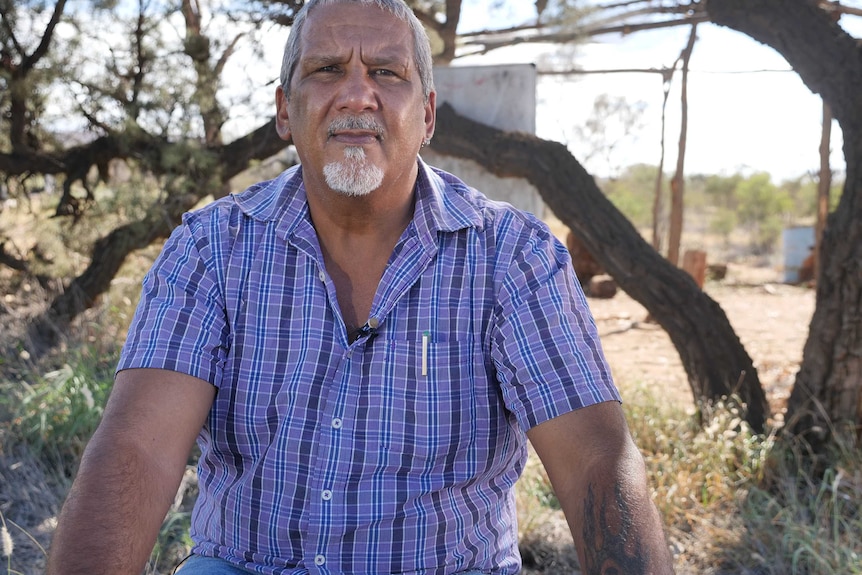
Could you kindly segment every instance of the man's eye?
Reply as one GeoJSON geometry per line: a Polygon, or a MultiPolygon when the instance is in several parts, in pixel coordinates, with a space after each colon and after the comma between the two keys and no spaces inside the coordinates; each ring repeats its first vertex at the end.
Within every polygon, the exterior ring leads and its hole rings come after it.
{"type": "Polygon", "coordinates": [[[337,71],[337,67],[333,65],[329,65],[318,68],[317,72],[333,72],[337,71]]]}
{"type": "Polygon", "coordinates": [[[397,75],[393,71],[386,69],[376,69],[378,70],[374,70],[373,74],[379,76],[393,76],[397,75]]]}

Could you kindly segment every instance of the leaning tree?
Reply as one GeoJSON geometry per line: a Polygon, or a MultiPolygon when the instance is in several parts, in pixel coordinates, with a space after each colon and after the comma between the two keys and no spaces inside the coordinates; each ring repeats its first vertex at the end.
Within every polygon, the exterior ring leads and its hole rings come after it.
{"type": "Polygon", "coordinates": [[[862,224],[862,50],[862,45],[838,25],[841,5],[810,0],[708,0],[707,11],[712,21],[744,33],[778,51],[799,75],[808,88],[822,97],[843,131],[843,151],[846,162],[846,177],[838,208],[829,216],[819,252],[820,272],[817,285],[816,304],[802,361],[788,405],[788,429],[805,436],[817,446],[836,433],[857,440],[862,439],[862,224]]]}
{"type": "MultiPolygon", "coordinates": [[[[94,178],[108,179],[117,160],[149,175],[161,190],[141,213],[102,235],[91,250],[88,267],[65,283],[46,311],[31,322],[28,333],[35,352],[50,347],[76,316],[93,305],[130,254],[168,234],[182,213],[205,197],[222,195],[229,180],[255,161],[271,157],[284,147],[270,121],[226,144],[223,129],[232,111],[221,95],[230,82],[224,67],[244,38],[252,38],[266,20],[288,23],[299,0],[259,2],[265,11],[223,12],[221,28],[207,28],[208,19],[197,0],[182,0],[175,8],[140,2],[136,13],[125,8],[113,20],[124,32],[100,30],[87,41],[80,40],[93,27],[67,11],[65,0],[57,0],[46,13],[25,13],[23,7],[44,7],[43,2],[0,3],[0,71],[2,118],[9,137],[0,146],[0,171],[19,194],[33,175],[59,175],[64,188],[55,215],[85,221],[94,198],[94,178]],[[90,135],[83,140],[59,139],[46,122],[44,99],[51,86],[67,88],[74,105],[69,107],[90,135]],[[82,59],[71,59],[106,34],[114,40],[100,44],[108,58],[98,74],[82,59]],[[71,22],[64,37],[57,39],[63,22],[71,22]],[[227,37],[224,29],[242,31],[227,37]]],[[[471,157],[497,173],[523,176],[534,182],[548,204],[618,280],[668,332],[681,355],[697,401],[736,394],[748,404],[748,419],[756,429],[763,429],[768,407],[751,361],[720,308],[683,273],[659,256],[603,197],[590,176],[561,145],[517,134],[505,134],[460,118],[451,110],[442,108],[436,147],[442,152],[471,157]]],[[[622,8],[580,30],[567,18],[561,2],[536,2],[540,17],[532,24],[500,31],[483,31],[460,40],[477,52],[526,41],[570,41],[597,33],[622,32],[715,20],[776,46],[813,89],[824,95],[845,131],[845,155],[851,160],[858,149],[858,114],[853,96],[860,64],[854,41],[836,25],[822,6],[808,0],[710,0],[708,12],[702,1],[646,10],[636,6],[647,2],[620,2],[622,8]]],[[[791,406],[792,423],[798,431],[828,429],[828,420],[855,431],[859,422],[859,339],[852,320],[859,315],[859,242],[841,242],[838,238],[854,238],[852,223],[859,218],[858,174],[850,160],[845,193],[824,241],[824,280],[818,289],[818,306],[791,406]]],[[[413,2],[440,44],[441,59],[448,60],[459,15],[460,0],[413,2]]],[[[0,249],[1,260],[26,272],[29,255],[16,258],[0,249]]]]}
{"type": "MultiPolygon", "coordinates": [[[[825,228],[818,253],[819,273],[815,308],[800,368],[789,402],[785,429],[793,435],[806,438],[817,452],[838,436],[856,443],[862,438],[862,278],[862,196],[862,62],[862,43],[848,34],[838,23],[842,15],[862,16],[862,10],[830,0],[700,0],[663,3],[636,0],[602,5],[580,24],[564,27],[556,26],[560,11],[551,11],[544,20],[540,11],[536,24],[499,31],[481,31],[460,39],[475,51],[484,52],[515,43],[536,42],[568,42],[603,33],[630,33],[642,30],[710,22],[737,30],[772,48],[782,55],[810,90],[820,95],[843,131],[846,175],[842,197],[825,228]]],[[[670,281],[674,299],[685,293],[684,283],[662,273],[660,282],[631,285],[630,272],[620,268],[616,233],[604,238],[576,220],[575,206],[584,191],[573,193],[559,205],[553,186],[537,186],[546,201],[629,293],[643,304],[668,332],[681,355],[696,397],[704,382],[717,381],[687,361],[684,314],[672,309],[651,309],[660,286],[670,281]]],[[[474,158],[493,170],[512,171],[492,159],[499,151],[493,150],[484,163],[479,149],[488,146],[467,146],[474,158]]],[[[740,364],[726,363],[721,367],[720,351],[707,360],[716,369],[738,368],[740,364]]],[[[703,321],[716,326],[723,322],[723,314],[707,314],[703,321]]],[[[759,396],[742,381],[743,397],[759,396]]],[[[630,254],[637,252],[637,240],[623,250],[630,254]]],[[[720,337],[728,349],[733,347],[732,338],[720,337]]],[[[447,5],[461,3],[456,0],[440,0],[447,5]]],[[[515,167],[520,163],[507,157],[515,167]]],[[[601,218],[603,224],[614,222],[601,218]]]]}

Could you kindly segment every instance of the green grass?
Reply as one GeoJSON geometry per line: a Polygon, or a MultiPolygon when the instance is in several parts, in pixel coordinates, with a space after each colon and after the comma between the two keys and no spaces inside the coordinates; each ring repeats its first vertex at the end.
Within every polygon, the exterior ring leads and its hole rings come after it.
{"type": "Polygon", "coordinates": [[[67,472],[74,468],[82,453],[86,443],[98,425],[112,383],[116,354],[107,357],[90,353],[72,357],[70,362],[44,373],[26,372],[19,379],[0,382],[0,405],[9,418],[2,424],[17,443],[26,445],[33,454],[47,463],[61,467],[67,472]]]}

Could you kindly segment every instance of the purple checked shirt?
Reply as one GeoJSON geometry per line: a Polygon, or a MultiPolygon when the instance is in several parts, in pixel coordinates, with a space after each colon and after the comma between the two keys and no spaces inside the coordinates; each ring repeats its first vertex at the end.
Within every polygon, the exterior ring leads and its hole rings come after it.
{"type": "Polygon", "coordinates": [[[419,162],[415,214],[392,254],[372,304],[369,330],[350,343],[309,215],[300,167],[185,216],[144,281],[142,300],[134,318],[118,369],[149,367],[173,370],[207,380],[219,390],[199,440],[199,496],[192,517],[192,536],[197,554],[219,557],[260,573],[447,574],[470,570],[506,574],[520,571],[513,487],[527,458],[525,430],[553,417],[590,404],[619,399],[567,251],[537,218],[486,198],[453,177],[419,162]]]}

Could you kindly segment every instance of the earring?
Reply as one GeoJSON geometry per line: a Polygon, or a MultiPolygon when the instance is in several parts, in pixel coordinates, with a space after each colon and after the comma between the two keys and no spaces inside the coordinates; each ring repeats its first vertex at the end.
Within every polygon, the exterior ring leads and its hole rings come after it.
{"type": "Polygon", "coordinates": [[[422,142],[421,145],[422,148],[427,147],[429,144],[430,146],[430,139],[431,138],[425,137],[422,142]]]}

